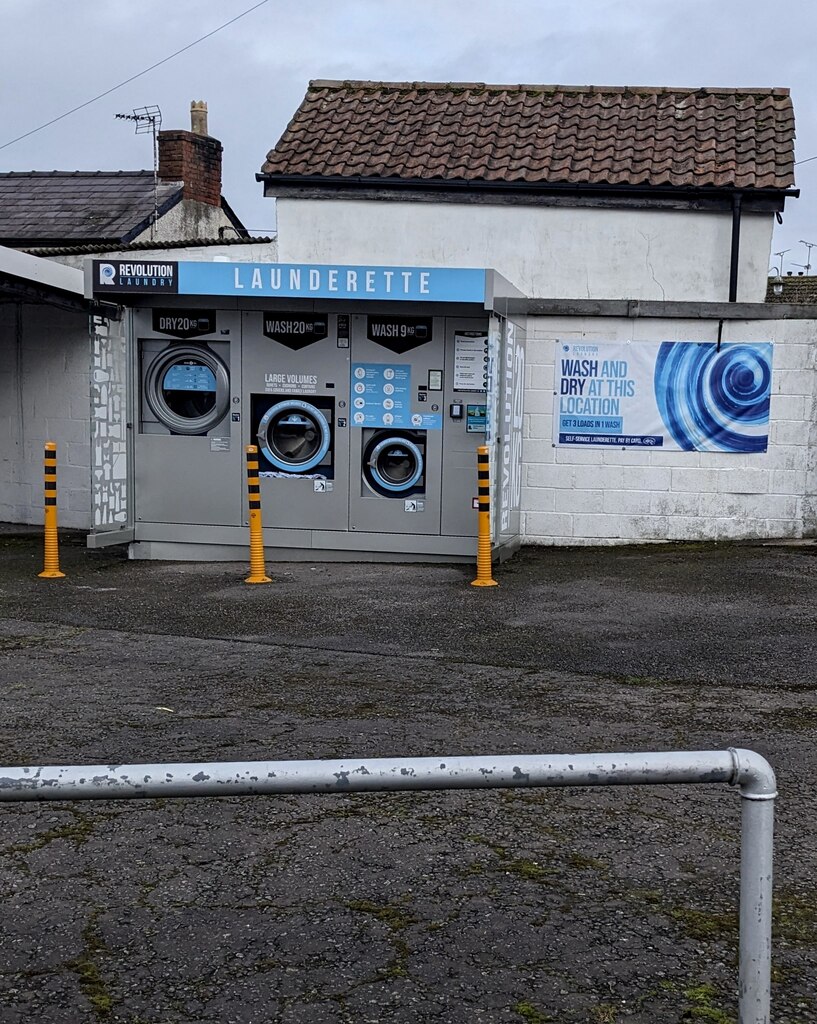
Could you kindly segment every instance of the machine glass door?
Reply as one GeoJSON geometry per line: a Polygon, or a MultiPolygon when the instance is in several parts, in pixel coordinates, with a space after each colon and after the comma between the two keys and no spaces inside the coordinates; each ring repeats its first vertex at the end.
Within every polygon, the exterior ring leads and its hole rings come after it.
{"type": "Polygon", "coordinates": [[[369,441],[364,454],[364,475],[369,486],[380,495],[397,497],[413,493],[422,481],[424,466],[424,459],[420,447],[407,437],[392,434],[386,436],[376,435],[369,441]]]}
{"type": "Polygon", "coordinates": [[[325,414],[312,403],[295,399],[288,399],[274,404],[264,414],[259,422],[258,435],[259,446],[266,459],[279,471],[293,473],[305,473],[315,469],[322,463],[330,449],[332,435],[330,425],[325,414]]]}
{"type": "Polygon", "coordinates": [[[171,346],[154,358],[147,371],[145,381],[145,398],[156,419],[175,434],[204,435],[224,419],[230,403],[228,370],[217,354],[202,347],[171,346]]]}

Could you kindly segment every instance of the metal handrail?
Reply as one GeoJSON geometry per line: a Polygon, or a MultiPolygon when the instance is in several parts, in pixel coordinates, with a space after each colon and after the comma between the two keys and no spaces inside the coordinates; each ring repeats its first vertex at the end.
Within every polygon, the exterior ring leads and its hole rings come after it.
{"type": "Polygon", "coordinates": [[[415,790],[519,788],[581,786],[725,783],[738,786],[742,802],[739,962],[739,1024],[769,1024],[770,1000],[773,831],[774,800],[777,794],[773,769],[761,755],[749,750],[731,748],[724,751],[692,751],[450,757],[285,761],[0,767],[0,801],[30,801],[261,795],[290,793],[340,793],[415,790]]]}

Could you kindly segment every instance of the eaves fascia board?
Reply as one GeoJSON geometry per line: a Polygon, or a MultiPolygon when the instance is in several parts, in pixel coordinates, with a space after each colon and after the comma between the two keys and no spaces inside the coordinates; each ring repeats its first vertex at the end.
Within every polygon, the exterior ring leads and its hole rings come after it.
{"type": "Polygon", "coordinates": [[[639,195],[646,197],[675,197],[730,196],[739,193],[747,197],[799,197],[801,191],[796,188],[754,188],[738,186],[684,186],[670,185],[508,181],[487,181],[483,179],[411,179],[395,177],[325,175],[293,175],[258,172],[255,179],[265,185],[284,189],[310,187],[343,190],[369,189],[378,188],[394,190],[499,193],[562,194],[595,194],[601,196],[639,195]]]}

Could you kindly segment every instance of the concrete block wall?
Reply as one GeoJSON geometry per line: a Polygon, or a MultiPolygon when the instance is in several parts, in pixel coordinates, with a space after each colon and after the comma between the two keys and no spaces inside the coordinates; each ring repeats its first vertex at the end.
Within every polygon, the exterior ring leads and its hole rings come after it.
{"type": "Polygon", "coordinates": [[[46,306],[9,304],[0,307],[0,521],[39,525],[43,520],[43,445],[48,439],[58,443],[58,518],[61,526],[82,529],[91,527],[90,449],[89,331],[87,314],[69,312],[46,306]]]}
{"type": "Polygon", "coordinates": [[[716,341],[718,322],[666,320],[533,317],[528,319],[528,331],[523,455],[522,528],[525,543],[551,545],[608,544],[651,541],[798,538],[817,533],[817,374],[814,343],[817,321],[725,322],[722,341],[773,341],[774,347],[769,451],[751,455],[738,454],[553,447],[553,416],[556,339],[575,341],[716,341]]]}

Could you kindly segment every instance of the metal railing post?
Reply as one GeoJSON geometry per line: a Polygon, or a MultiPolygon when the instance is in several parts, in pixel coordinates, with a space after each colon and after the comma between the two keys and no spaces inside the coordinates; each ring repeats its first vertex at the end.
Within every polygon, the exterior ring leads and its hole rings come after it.
{"type": "Polygon", "coordinates": [[[739,1024],[770,1024],[771,951],[772,939],[774,801],[777,794],[774,774],[766,760],[750,751],[732,750],[741,794],[741,847],[739,949],[739,1024]]]}
{"type": "Polygon", "coordinates": [[[750,750],[730,748],[724,751],[688,751],[534,755],[357,759],[342,761],[283,761],[0,767],[0,801],[24,801],[262,795],[278,793],[336,793],[429,790],[725,783],[739,786],[742,805],[739,961],[739,1024],[770,1024],[773,820],[776,783],[773,769],[763,757],[750,750]]]}

